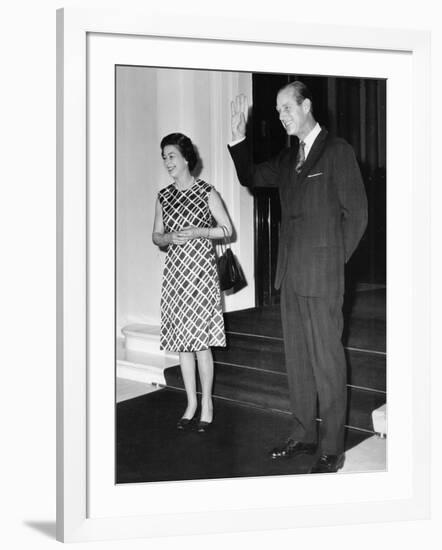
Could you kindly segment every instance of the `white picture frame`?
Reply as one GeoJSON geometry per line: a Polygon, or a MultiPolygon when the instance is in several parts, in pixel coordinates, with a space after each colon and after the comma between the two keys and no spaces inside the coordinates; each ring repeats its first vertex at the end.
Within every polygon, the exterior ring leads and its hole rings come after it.
{"type": "MultiPolygon", "coordinates": [[[[58,202],[57,435],[57,539],[66,542],[266,529],[425,518],[429,516],[429,295],[415,292],[417,285],[428,288],[429,254],[429,34],[421,31],[395,31],[308,25],[278,22],[271,25],[257,19],[251,25],[235,19],[167,17],[121,10],[87,10],[68,8],[57,13],[58,202]],[[89,63],[88,39],[93,36],[118,37],[122,44],[144,37],[151,42],[185,40],[202,49],[202,44],[213,44],[226,50],[223,61],[230,68],[232,52],[247,46],[259,47],[271,55],[271,50],[310,48],[338,57],[344,54],[391,56],[406,60],[402,74],[397,81],[408,86],[394,91],[398,104],[405,99],[403,132],[409,148],[408,164],[394,174],[410,184],[404,186],[398,231],[389,231],[389,254],[394,252],[390,244],[400,243],[401,261],[408,269],[398,278],[394,262],[389,262],[389,280],[395,281],[396,297],[404,301],[401,327],[409,337],[403,354],[395,357],[404,364],[404,396],[396,396],[402,410],[407,409],[413,430],[392,429],[392,446],[405,441],[408,451],[403,467],[396,467],[394,448],[389,454],[389,470],[380,481],[390,492],[377,499],[375,493],[364,498],[374,479],[369,476],[358,476],[361,497],[345,500],[338,494],[347,492],[345,478],[296,480],[299,494],[312,494],[311,500],[292,504],[289,498],[276,507],[265,504],[265,495],[294,480],[279,479],[243,480],[249,490],[240,492],[258,495],[253,506],[239,498],[230,502],[222,496],[235,490],[235,483],[228,480],[219,482],[219,507],[214,509],[195,507],[184,514],[174,510],[141,513],[135,506],[117,511],[95,504],[95,494],[103,491],[103,500],[111,502],[112,498],[97,481],[97,461],[111,458],[91,456],[91,432],[103,421],[109,433],[113,418],[91,420],[97,399],[103,399],[105,412],[113,401],[112,386],[105,383],[97,390],[95,367],[100,362],[94,354],[99,345],[90,333],[94,304],[94,276],[90,272],[91,255],[97,250],[91,239],[97,203],[89,184],[91,159],[88,155],[88,119],[91,115],[88,95],[89,63]],[[399,231],[408,228],[409,242],[404,243],[399,231]],[[318,482],[327,499],[319,499],[318,482]],[[93,353],[94,370],[91,374],[91,349],[93,353]]],[[[145,483],[136,488],[138,495],[154,494],[159,499],[186,491],[190,485],[183,481],[180,486],[163,484],[154,488],[145,483]]],[[[105,200],[101,206],[104,219],[112,223],[113,211],[105,200]]],[[[392,323],[388,341],[392,348],[400,337],[392,323]]],[[[199,482],[198,491],[214,489],[208,482],[199,482]]],[[[388,321],[395,317],[394,304],[389,301],[388,321]]],[[[400,155],[389,143],[389,155],[400,155]]],[[[126,502],[122,489],[118,501],[126,502]]],[[[394,409],[388,423],[395,423],[394,409]]],[[[105,465],[103,473],[112,469],[105,465]]],[[[337,73],[331,66],[329,73],[337,73]]]]}

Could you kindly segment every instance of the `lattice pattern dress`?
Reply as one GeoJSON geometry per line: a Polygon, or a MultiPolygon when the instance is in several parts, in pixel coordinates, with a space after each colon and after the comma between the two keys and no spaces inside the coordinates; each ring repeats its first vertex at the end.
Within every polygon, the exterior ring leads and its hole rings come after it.
{"type": "MultiPolygon", "coordinates": [[[[178,352],[187,351],[201,351],[213,346],[226,346],[218,276],[214,249],[211,241],[205,238],[191,239],[183,245],[168,245],[163,276],[161,299],[161,334],[160,345],[161,349],[178,352]]],[[[172,184],[160,191],[158,197],[162,207],[164,232],[178,231],[187,226],[211,227],[213,220],[209,207],[208,200],[212,186],[198,178],[190,188],[180,191],[172,184]]]]}

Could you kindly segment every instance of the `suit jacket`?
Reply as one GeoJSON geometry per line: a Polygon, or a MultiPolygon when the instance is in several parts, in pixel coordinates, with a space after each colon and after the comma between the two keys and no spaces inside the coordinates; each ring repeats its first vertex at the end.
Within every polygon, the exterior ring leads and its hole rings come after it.
{"type": "Polygon", "coordinates": [[[289,277],[297,294],[304,296],[327,296],[344,294],[344,266],[358,245],[367,225],[367,200],[360,172],[353,149],[345,140],[331,136],[323,128],[314,143],[299,175],[295,170],[297,152],[295,148],[286,148],[272,160],[256,165],[251,163],[247,139],[229,148],[241,184],[250,187],[278,187],[281,201],[281,224],[275,287],[280,287],[284,277],[289,277]]]}

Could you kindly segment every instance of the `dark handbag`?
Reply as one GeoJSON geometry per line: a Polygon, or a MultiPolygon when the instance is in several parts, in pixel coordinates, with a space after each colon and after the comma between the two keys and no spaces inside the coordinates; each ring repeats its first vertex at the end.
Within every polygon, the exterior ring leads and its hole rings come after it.
{"type": "Polygon", "coordinates": [[[218,258],[217,262],[220,285],[220,289],[223,291],[231,289],[235,292],[245,287],[247,284],[244,274],[238,260],[231,250],[230,246],[227,242],[227,233],[226,228],[222,226],[224,237],[221,242],[221,254],[218,258]]]}

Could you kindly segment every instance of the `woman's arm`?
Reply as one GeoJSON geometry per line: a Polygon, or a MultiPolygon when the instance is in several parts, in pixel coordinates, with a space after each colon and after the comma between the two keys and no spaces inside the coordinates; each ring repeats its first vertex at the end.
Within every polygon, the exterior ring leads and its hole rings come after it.
{"type": "Polygon", "coordinates": [[[160,203],[157,198],[155,208],[155,214],[153,230],[152,235],[152,240],[154,244],[160,247],[165,247],[171,244],[181,245],[185,243],[188,239],[184,238],[180,233],[182,232],[164,232],[164,227],[162,213],[162,208],[160,203]]]}
{"type": "Polygon", "coordinates": [[[187,240],[198,238],[217,239],[221,239],[225,236],[230,237],[232,234],[232,226],[228,215],[220,196],[216,190],[212,187],[208,200],[209,208],[213,217],[217,223],[217,227],[188,227],[178,232],[178,235],[187,240]],[[226,228],[226,233],[223,229],[222,226],[226,228]]]}
{"type": "Polygon", "coordinates": [[[218,192],[214,188],[213,187],[209,196],[209,207],[213,217],[217,223],[218,227],[210,228],[209,230],[210,234],[209,238],[215,239],[219,239],[225,236],[231,237],[232,233],[232,227],[230,219],[223,202],[218,192]],[[223,226],[227,231],[227,236],[223,230],[223,226]]]}

